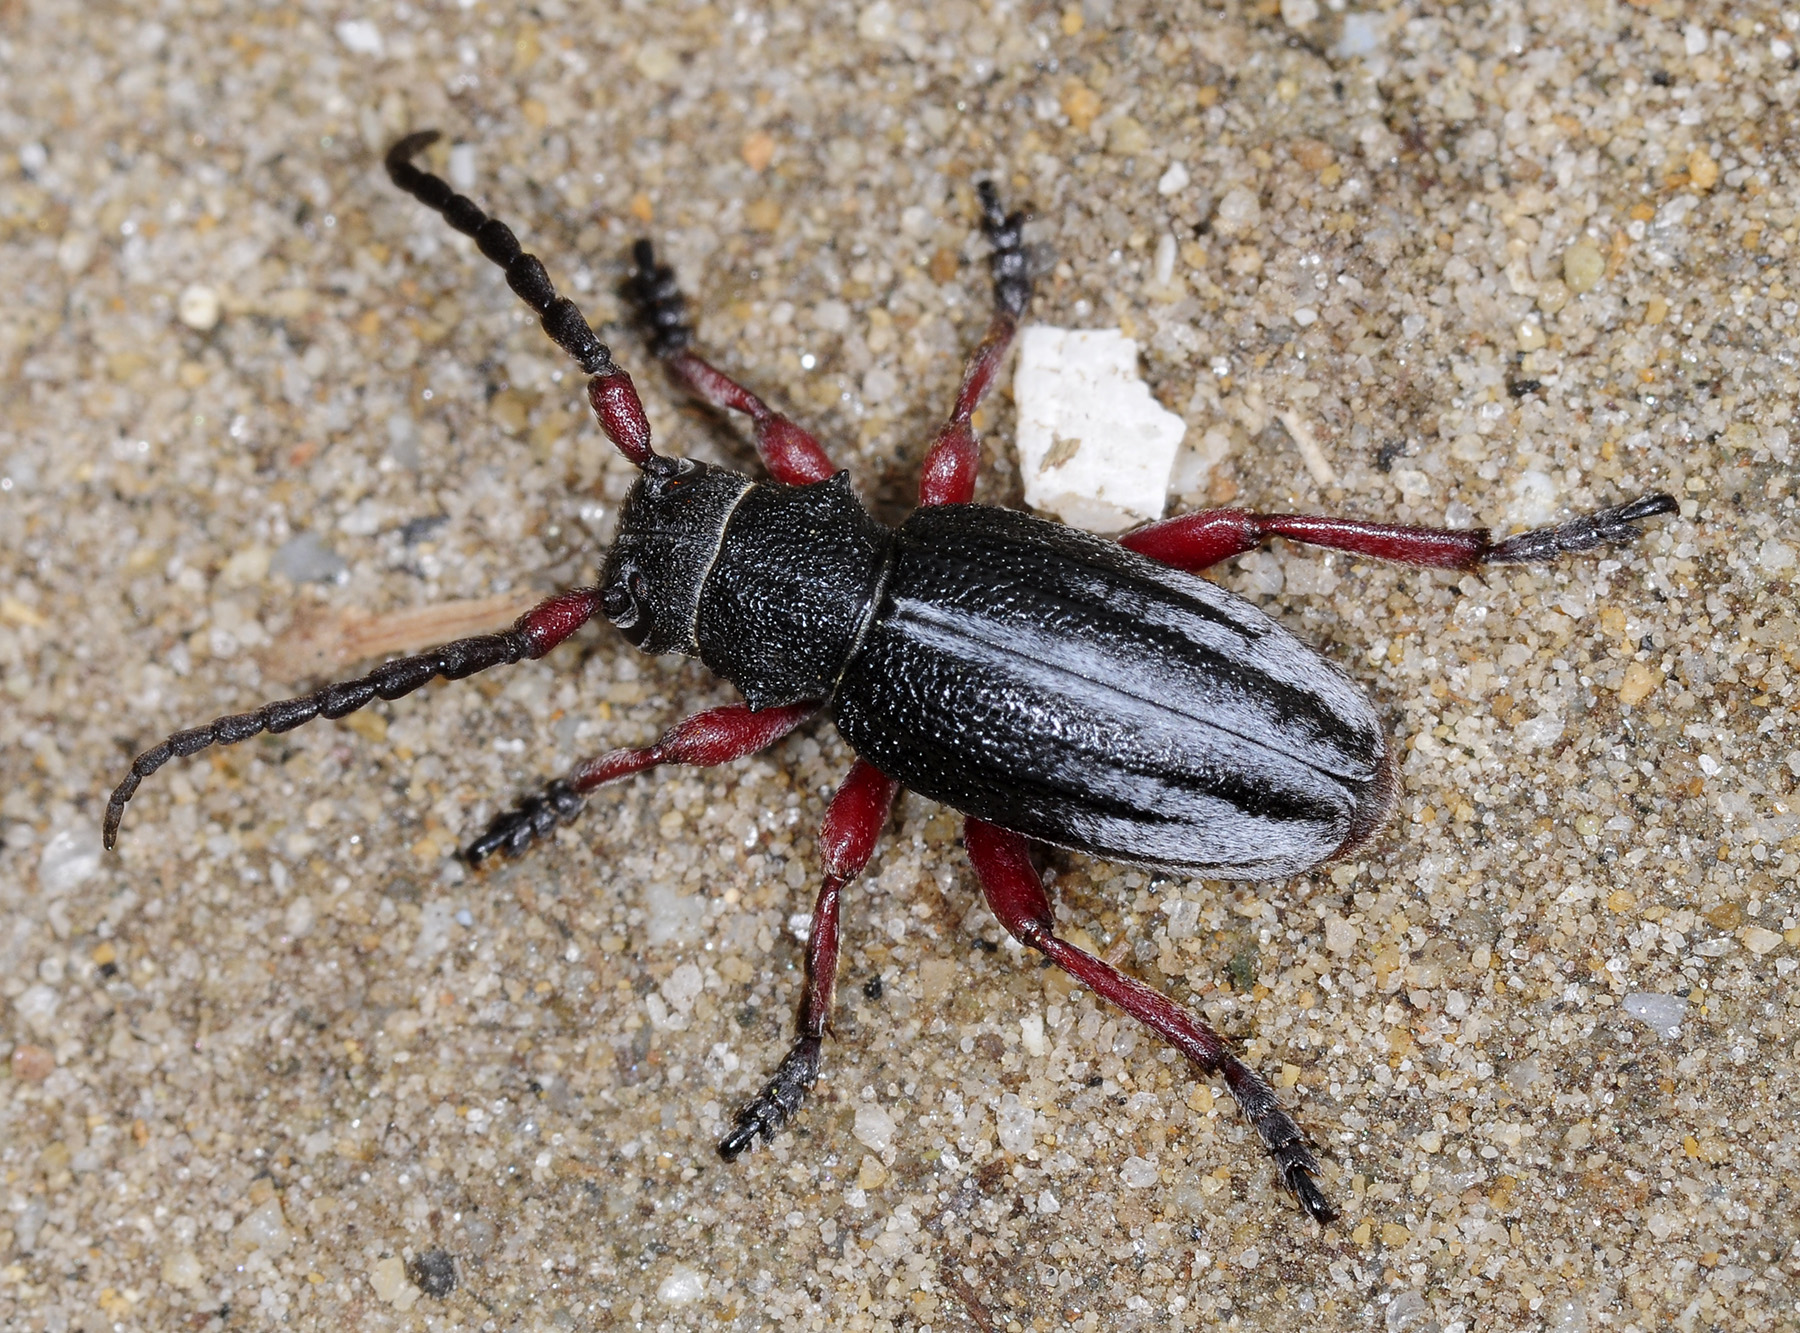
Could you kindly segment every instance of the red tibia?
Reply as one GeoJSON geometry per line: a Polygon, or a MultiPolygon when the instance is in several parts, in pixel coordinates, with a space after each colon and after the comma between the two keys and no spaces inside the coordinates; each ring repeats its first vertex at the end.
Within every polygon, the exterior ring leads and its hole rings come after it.
{"type": "Polygon", "coordinates": [[[887,822],[899,784],[859,758],[835,794],[820,831],[819,844],[826,874],[813,912],[806,963],[808,981],[800,1015],[799,1036],[817,1038],[824,1034],[832,1007],[839,949],[839,901],[841,889],[864,869],[887,822]]]}
{"type": "Polygon", "coordinates": [[[965,820],[965,844],[988,904],[1007,931],[1022,944],[1038,950],[1069,975],[1170,1042],[1206,1074],[1219,1074],[1262,1140],[1284,1182],[1313,1218],[1323,1224],[1337,1216],[1313,1178],[1319,1169],[1299,1129],[1266,1083],[1228,1050],[1219,1035],[1204,1022],[1152,988],[1054,935],[1052,909],[1023,837],[973,819],[965,820]]]}
{"type": "Polygon", "coordinates": [[[579,793],[662,764],[680,764],[702,767],[715,766],[769,747],[818,710],[815,702],[753,712],[744,704],[727,705],[693,715],[668,730],[653,746],[616,750],[582,764],[566,780],[579,793]]]}
{"type": "Polygon", "coordinates": [[[758,454],[776,481],[792,485],[802,485],[827,480],[838,471],[816,439],[786,416],[772,410],[760,398],[693,353],[685,350],[666,356],[666,365],[698,396],[715,407],[741,412],[752,418],[758,454]]]}
{"type": "Polygon", "coordinates": [[[1102,960],[1054,936],[1054,916],[1037,870],[1030,863],[1027,842],[1022,836],[973,819],[965,820],[965,845],[989,905],[1003,926],[1021,943],[1042,952],[1067,973],[1168,1039],[1208,1074],[1217,1072],[1227,1055],[1223,1041],[1211,1028],[1146,984],[1125,975],[1102,960]]]}
{"type": "Polygon", "coordinates": [[[628,374],[617,368],[591,378],[587,387],[590,403],[603,429],[611,441],[630,462],[641,468],[654,456],[651,444],[651,430],[640,399],[628,374]]]}
{"type": "Polygon", "coordinates": [[[601,596],[594,589],[577,589],[555,595],[529,610],[515,622],[513,629],[524,636],[529,646],[529,656],[534,659],[542,657],[598,613],[601,606],[601,596]]]}
{"type": "Polygon", "coordinates": [[[1120,544],[1165,564],[1193,572],[1254,549],[1268,538],[1278,536],[1316,546],[1326,547],[1418,568],[1468,569],[1480,564],[1492,545],[1487,529],[1451,530],[1401,526],[1327,517],[1294,515],[1264,515],[1241,509],[1217,509],[1179,516],[1149,526],[1123,537],[1120,544]]]}
{"type": "Polygon", "coordinates": [[[965,366],[963,380],[949,421],[941,428],[928,453],[921,473],[920,504],[927,505],[968,503],[973,497],[980,450],[971,425],[972,415],[996,377],[1018,326],[1015,317],[1003,311],[995,314],[982,341],[965,366]]]}
{"type": "Polygon", "coordinates": [[[847,881],[845,877],[829,874],[824,879],[813,909],[805,963],[807,982],[802,1000],[797,1035],[800,1040],[821,1038],[826,1030],[833,1005],[840,941],[839,907],[841,891],[847,881]]]}

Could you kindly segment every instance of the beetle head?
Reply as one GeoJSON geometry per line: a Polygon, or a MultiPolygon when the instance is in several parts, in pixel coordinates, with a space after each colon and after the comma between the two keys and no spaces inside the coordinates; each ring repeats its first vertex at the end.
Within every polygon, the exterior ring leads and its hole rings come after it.
{"type": "Polygon", "coordinates": [[[744,476],[689,459],[655,456],[647,463],[621,509],[615,541],[602,566],[600,580],[605,615],[632,644],[650,654],[677,652],[692,656],[699,654],[694,628],[702,585],[716,558],[725,528],[741,495],[753,483],[744,476]]]}

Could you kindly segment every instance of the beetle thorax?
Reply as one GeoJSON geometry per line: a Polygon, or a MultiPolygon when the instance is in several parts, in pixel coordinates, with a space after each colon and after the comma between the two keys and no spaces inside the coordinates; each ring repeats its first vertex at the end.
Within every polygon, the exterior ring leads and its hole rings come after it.
{"type": "Polygon", "coordinates": [[[826,481],[798,486],[758,482],[736,504],[702,590],[695,624],[700,658],[716,673],[737,686],[753,709],[829,697],[866,631],[891,559],[892,532],[869,517],[850,489],[847,473],[839,473],[826,481]]]}
{"type": "Polygon", "coordinates": [[[893,534],[863,511],[843,472],[823,482],[799,486],[758,481],[689,460],[673,460],[671,467],[646,472],[621,510],[617,538],[600,574],[607,615],[632,643],[647,652],[693,655],[740,689],[753,709],[829,697],[868,626],[891,558],[893,534]]]}

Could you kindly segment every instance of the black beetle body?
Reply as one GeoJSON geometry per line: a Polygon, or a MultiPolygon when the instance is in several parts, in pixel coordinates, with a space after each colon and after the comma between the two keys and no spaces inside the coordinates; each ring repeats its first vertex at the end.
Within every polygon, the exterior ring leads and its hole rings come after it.
{"type": "Polygon", "coordinates": [[[1269,1086],[1199,1016],[1056,933],[1054,909],[1029,849],[1032,839],[1099,856],[1227,879],[1282,879],[1349,852],[1379,830],[1396,799],[1389,744],[1368,699],[1343,673],[1246,602],[1189,572],[1207,568],[1276,536],[1421,568],[1469,570],[1488,564],[1543,561],[1635,537],[1639,521],[1677,510],[1674,497],[1656,493],[1495,542],[1485,529],[1452,530],[1227,509],[1177,516],[1111,542],[1024,514],[971,504],[980,455],[972,417],[998,372],[1031,293],[1021,213],[1005,214],[992,183],[977,186],[996,304],[987,332],[967,361],[954,407],[924,458],[917,511],[896,530],[873,521],[816,439],[694,353],[675,277],[641,240],[625,290],[664,365],[706,402],[750,417],[769,482],[654,451],[648,418],[629,375],[509,228],[411,160],[437,136],[427,131],[399,141],[385,159],[392,180],[470,237],[589,377],[586,394],[607,437],[639,471],[596,587],[565,590],[540,603],[503,632],[477,635],[384,663],[365,675],[173,734],[137,756],[107,804],[102,837],[109,849],[138,784],[170,760],[405,696],[427,684],[545,655],[600,613],[644,652],[693,655],[740,690],[745,700],[689,715],[653,744],[595,755],[497,818],[465,851],[470,863],[519,851],[580,811],[586,793],[663,764],[717,765],[766,749],[823,708],[859,757],[833,795],[818,836],[821,881],[806,945],[807,983],[794,1042],[759,1094],[739,1108],[718,1149],[729,1160],[789,1122],[818,1076],[839,958],[839,894],[867,866],[902,785],[964,813],[963,845],[989,908],[1012,937],[1162,1037],[1203,1073],[1221,1077],[1299,1203],[1320,1223],[1335,1218],[1303,1134],[1269,1086]]]}
{"type": "Polygon", "coordinates": [[[896,532],[877,524],[853,497],[845,473],[806,487],[756,481],[685,460],[679,486],[648,475],[633,489],[600,582],[609,606],[625,606],[621,630],[691,618],[692,634],[664,633],[646,648],[695,655],[759,709],[809,700],[826,702],[851,749],[904,786],[970,815],[1040,840],[1100,856],[1225,878],[1268,879],[1296,874],[1353,846],[1383,823],[1395,792],[1385,735],[1367,698],[1346,676],[1250,604],[1211,583],[1080,531],[1008,510],[970,504],[920,508],[896,532]]]}

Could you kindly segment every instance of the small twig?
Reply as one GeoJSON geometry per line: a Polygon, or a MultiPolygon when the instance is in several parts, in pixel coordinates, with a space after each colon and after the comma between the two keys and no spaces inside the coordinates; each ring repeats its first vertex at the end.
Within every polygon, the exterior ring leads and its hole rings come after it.
{"type": "Polygon", "coordinates": [[[982,1333],[996,1333],[997,1326],[970,1284],[946,1262],[940,1265],[940,1275],[982,1333]]]}
{"type": "Polygon", "coordinates": [[[512,593],[424,606],[375,615],[353,610],[324,610],[302,615],[261,654],[262,666],[271,679],[290,683],[334,674],[349,666],[399,653],[414,652],[460,638],[502,629],[542,598],[539,592],[526,588],[512,593]]]}

